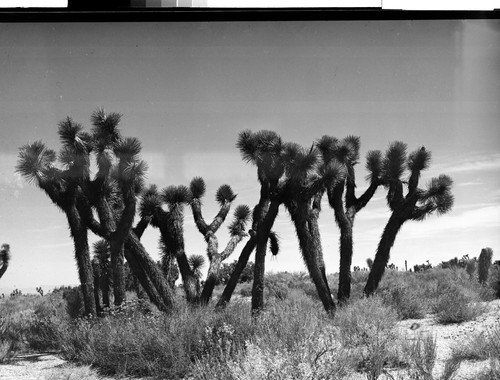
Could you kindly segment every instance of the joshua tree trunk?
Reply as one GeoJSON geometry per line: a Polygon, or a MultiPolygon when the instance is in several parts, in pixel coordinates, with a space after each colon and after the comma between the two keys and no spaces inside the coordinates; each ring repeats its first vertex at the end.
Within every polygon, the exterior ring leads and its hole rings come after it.
{"type": "Polygon", "coordinates": [[[98,263],[94,261],[92,261],[92,266],[94,278],[94,298],[96,306],[96,310],[98,314],[102,312],[102,308],[100,302],[100,298],[99,293],[101,278],[101,274],[98,263]]]}
{"type": "Polygon", "coordinates": [[[132,270],[151,300],[160,310],[167,311],[171,310],[175,304],[172,290],[167,283],[160,269],[147,253],[135,234],[131,231],[125,241],[125,256],[132,270]]]}
{"type": "Polygon", "coordinates": [[[340,228],[340,259],[339,282],[338,294],[337,295],[339,303],[342,303],[346,301],[350,298],[351,282],[351,269],[353,250],[353,237],[352,224],[348,224],[340,228]]]}
{"type": "Polygon", "coordinates": [[[81,219],[75,205],[67,209],[66,213],[72,236],[74,241],[75,253],[81,287],[83,295],[84,305],[86,315],[96,315],[96,305],[94,297],[93,280],[93,276],[88,244],[87,229],[81,219]]]}
{"type": "Polygon", "coordinates": [[[111,239],[110,243],[111,261],[111,266],[113,269],[113,274],[114,304],[117,306],[121,305],[125,300],[125,289],[124,266],[124,254],[123,243],[117,243],[111,239]]]}
{"type": "Polygon", "coordinates": [[[268,239],[279,209],[280,202],[276,200],[272,200],[269,206],[269,209],[262,223],[258,227],[256,239],[257,239],[256,246],[255,264],[254,271],[254,278],[252,290],[252,312],[255,314],[262,310],[264,306],[264,287],[265,265],[265,259],[268,239]]]}
{"type": "Polygon", "coordinates": [[[255,232],[251,231],[251,236],[243,248],[236,265],[234,270],[225,288],[217,303],[216,308],[224,308],[230,300],[235,289],[238,283],[239,279],[249,260],[250,256],[254,249],[256,245],[256,239],[255,232]]]}
{"type": "Polygon", "coordinates": [[[219,255],[215,255],[210,263],[206,279],[200,298],[200,303],[203,305],[207,305],[211,297],[216,284],[219,277],[220,268],[222,261],[222,257],[219,255]]]}
{"type": "Polygon", "coordinates": [[[299,241],[299,245],[310,276],[317,290],[319,297],[322,302],[325,309],[328,313],[335,313],[335,304],[331,296],[330,290],[328,286],[323,260],[320,242],[315,240],[312,234],[317,227],[317,220],[308,221],[302,216],[297,215],[293,219],[299,241]],[[313,231],[310,230],[312,226],[313,231]]]}
{"type": "Polygon", "coordinates": [[[395,241],[397,235],[405,219],[400,217],[395,213],[393,213],[390,218],[385,228],[378,246],[374,262],[367,281],[364,291],[365,296],[371,296],[377,289],[385,271],[385,269],[390,257],[390,251],[395,241]]]}

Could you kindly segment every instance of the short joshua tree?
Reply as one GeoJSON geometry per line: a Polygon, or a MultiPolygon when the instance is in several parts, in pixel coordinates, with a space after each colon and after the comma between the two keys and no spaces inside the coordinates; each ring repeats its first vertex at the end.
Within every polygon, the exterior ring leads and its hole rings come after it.
{"type": "Polygon", "coordinates": [[[196,177],[191,181],[190,188],[192,197],[191,202],[191,207],[196,225],[199,231],[204,237],[207,244],[207,254],[210,263],[206,280],[203,287],[200,297],[201,304],[207,304],[212,296],[213,290],[219,279],[219,273],[222,262],[228,258],[234,251],[239,242],[246,236],[245,229],[246,224],[250,216],[250,209],[245,205],[240,205],[235,209],[233,221],[229,227],[230,239],[224,250],[219,251],[216,233],[226,218],[232,203],[236,196],[229,185],[223,185],[218,188],[216,195],[216,200],[220,207],[219,211],[213,220],[210,224],[206,222],[202,214],[202,199],[205,193],[206,187],[204,181],[201,177],[196,177]]]}
{"type": "Polygon", "coordinates": [[[427,217],[435,213],[439,215],[444,214],[451,210],[454,199],[451,192],[452,180],[446,175],[441,175],[436,178],[432,178],[425,189],[417,188],[421,173],[428,167],[431,156],[430,152],[423,147],[418,149],[407,156],[407,145],[401,142],[395,142],[390,144],[383,159],[381,176],[384,186],[388,188],[387,199],[388,206],[392,212],[384,230],[378,246],[374,262],[363,293],[368,296],[373,294],[377,288],[382,278],[390,257],[390,252],[398,233],[405,222],[409,220],[422,221],[427,217]],[[402,178],[408,168],[409,174],[407,181],[402,178]],[[403,192],[404,187],[408,188],[405,196],[403,192]]]}

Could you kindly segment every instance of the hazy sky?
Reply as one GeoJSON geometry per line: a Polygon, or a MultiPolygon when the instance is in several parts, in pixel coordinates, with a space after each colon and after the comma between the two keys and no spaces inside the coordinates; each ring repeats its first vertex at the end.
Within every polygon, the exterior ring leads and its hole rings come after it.
{"type": "MultiPolygon", "coordinates": [[[[309,146],[316,139],[326,134],[341,138],[349,134],[361,136],[363,158],[369,149],[385,150],[391,140],[407,141],[410,151],[423,145],[434,154],[432,164],[421,180],[423,185],[432,177],[446,172],[454,179],[455,208],[448,215],[405,224],[392,251],[390,261],[401,267],[407,259],[409,267],[429,260],[435,263],[466,254],[476,257],[484,246],[500,250],[500,75],[500,24],[498,20],[436,21],[283,22],[222,23],[0,24],[0,100],[1,104],[0,173],[0,241],[10,243],[13,261],[0,282],[0,288],[77,284],[77,274],[66,219],[44,193],[14,173],[19,146],[40,139],[53,149],[58,149],[57,123],[67,116],[89,127],[90,114],[98,107],[123,114],[122,134],[141,138],[144,156],[149,165],[148,181],[159,186],[186,184],[195,176],[203,176],[208,184],[204,213],[208,219],[218,212],[213,197],[218,186],[228,182],[238,194],[235,204],[246,203],[252,208],[258,200],[256,169],[241,160],[234,142],[242,129],[273,129],[285,139],[309,146]]],[[[365,209],[358,214],[355,226],[354,265],[364,265],[366,258],[374,256],[378,241],[389,215],[385,201],[385,190],[381,188],[365,209]]],[[[285,209],[281,209],[275,228],[282,239],[282,253],[267,262],[269,270],[304,271],[296,236],[285,209]]],[[[320,219],[327,272],[338,271],[338,230],[326,201],[320,219]]],[[[195,227],[190,211],[186,209],[186,246],[188,254],[205,252],[205,242],[195,227]]],[[[150,227],[142,240],[152,256],[158,258],[158,232],[150,227]]],[[[358,169],[358,190],[366,188],[363,159],[358,169]]],[[[224,246],[228,238],[224,226],[219,245],[224,246]]],[[[235,261],[243,245],[228,260],[235,261]]]]}

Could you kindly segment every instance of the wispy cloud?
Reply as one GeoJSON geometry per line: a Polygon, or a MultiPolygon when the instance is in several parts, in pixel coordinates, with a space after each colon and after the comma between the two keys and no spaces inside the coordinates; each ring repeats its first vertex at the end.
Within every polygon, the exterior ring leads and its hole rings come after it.
{"type": "Polygon", "coordinates": [[[46,249],[50,249],[66,247],[72,247],[73,245],[74,244],[70,241],[65,242],[50,244],[44,244],[40,245],[40,248],[46,249]]]}
{"type": "Polygon", "coordinates": [[[496,170],[500,169],[500,154],[494,153],[496,154],[484,155],[478,155],[474,157],[466,157],[466,158],[450,164],[443,164],[434,166],[434,171],[442,171],[448,173],[470,172],[487,171],[496,170]]]}

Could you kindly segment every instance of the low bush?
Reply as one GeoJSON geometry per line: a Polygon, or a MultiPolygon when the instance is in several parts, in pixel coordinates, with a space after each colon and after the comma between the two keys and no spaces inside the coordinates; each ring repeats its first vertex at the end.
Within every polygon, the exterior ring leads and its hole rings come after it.
{"type": "Polygon", "coordinates": [[[435,318],[437,322],[442,324],[457,323],[473,320],[478,316],[484,312],[484,307],[476,303],[472,303],[471,298],[466,296],[458,286],[454,285],[446,285],[437,299],[433,307],[433,311],[435,314],[435,318]]]}
{"type": "Polygon", "coordinates": [[[355,349],[357,357],[358,369],[366,373],[369,379],[377,379],[383,371],[385,365],[388,363],[399,364],[398,353],[394,350],[396,346],[397,334],[393,328],[396,323],[398,318],[397,313],[393,308],[385,304],[381,298],[377,297],[370,297],[355,301],[339,310],[335,316],[334,325],[338,327],[340,341],[343,347],[355,349]]]}

